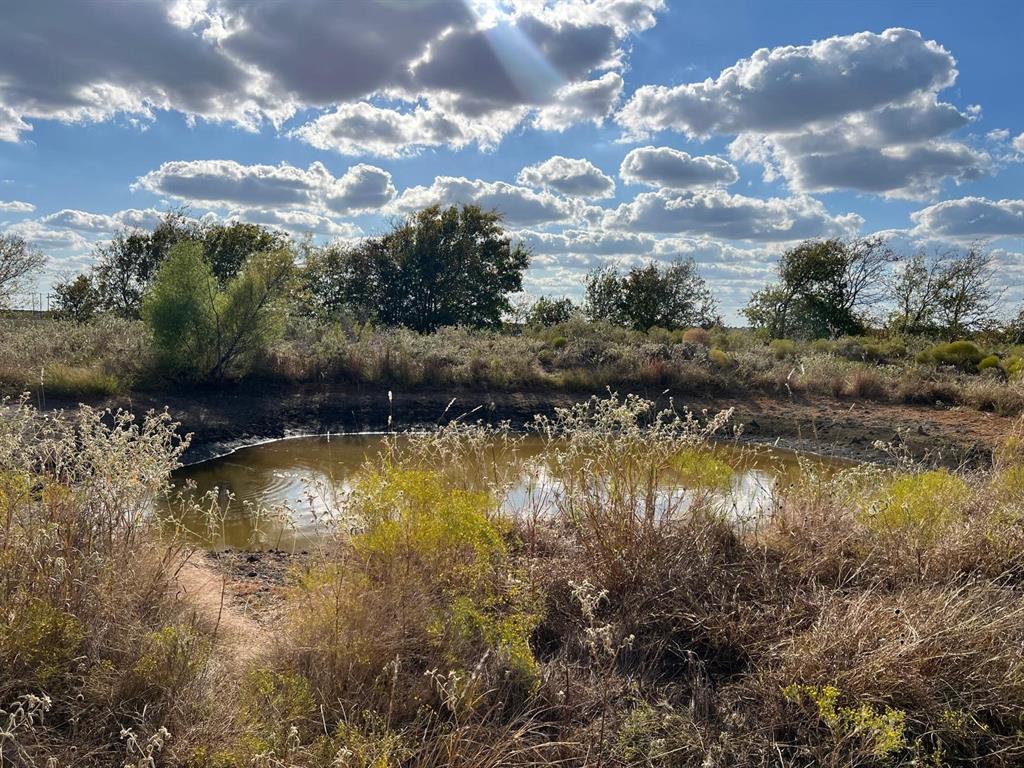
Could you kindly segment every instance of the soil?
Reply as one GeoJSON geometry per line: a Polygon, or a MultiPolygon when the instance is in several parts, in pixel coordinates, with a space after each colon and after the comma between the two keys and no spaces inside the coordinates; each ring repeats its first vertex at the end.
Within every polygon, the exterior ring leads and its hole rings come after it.
{"type": "Polygon", "coordinates": [[[196,570],[210,574],[215,578],[218,589],[222,591],[226,613],[252,625],[257,633],[277,620],[289,582],[308,568],[311,559],[308,552],[288,552],[280,550],[241,550],[227,548],[210,551],[194,550],[189,561],[196,570]]]}
{"type": "MultiPolygon", "coordinates": [[[[125,408],[137,413],[166,407],[192,439],[184,458],[186,463],[201,461],[248,444],[292,435],[397,430],[435,426],[457,418],[490,422],[507,421],[514,427],[525,427],[534,417],[605,392],[516,392],[465,390],[394,392],[390,398],[387,390],[327,385],[288,385],[250,381],[224,388],[191,390],[187,393],[147,392],[111,399],[98,405],[125,408]]],[[[813,395],[777,395],[762,393],[696,393],[661,391],[640,393],[661,404],[713,412],[733,407],[735,423],[742,425],[744,440],[859,460],[882,461],[887,455],[873,446],[876,441],[899,443],[915,457],[950,466],[988,463],[992,449],[1012,427],[1016,419],[965,408],[887,403],[813,395]]],[[[51,407],[75,403],[49,403],[51,407]]]]}

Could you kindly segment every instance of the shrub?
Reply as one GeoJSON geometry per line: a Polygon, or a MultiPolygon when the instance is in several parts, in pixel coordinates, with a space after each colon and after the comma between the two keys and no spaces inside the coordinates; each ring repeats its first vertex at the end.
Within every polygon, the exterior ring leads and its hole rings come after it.
{"type": "Polygon", "coordinates": [[[682,335],[682,340],[691,344],[696,344],[707,348],[712,346],[712,338],[710,332],[701,328],[691,328],[685,330],[682,335]]]}
{"type": "Polygon", "coordinates": [[[708,353],[709,360],[718,368],[723,370],[734,367],[735,363],[734,359],[726,352],[717,348],[711,348],[708,353]]]}
{"type": "Polygon", "coordinates": [[[999,356],[990,354],[981,359],[977,365],[978,372],[983,372],[989,369],[1001,369],[1001,360],[999,356]]]}
{"type": "Polygon", "coordinates": [[[795,341],[787,339],[773,339],[769,345],[769,349],[773,357],[778,360],[784,360],[794,358],[797,354],[797,346],[795,341]]]}
{"type": "Polygon", "coordinates": [[[918,475],[900,476],[885,484],[871,496],[862,519],[869,529],[882,536],[911,540],[917,548],[931,546],[952,526],[963,519],[962,511],[970,498],[970,491],[962,479],[944,470],[934,470],[918,475]]]}
{"type": "Polygon", "coordinates": [[[537,684],[537,668],[528,640],[535,620],[529,594],[517,586],[501,527],[490,519],[496,505],[488,493],[455,488],[439,474],[393,464],[374,470],[357,482],[350,508],[361,530],[344,548],[344,557],[327,562],[307,578],[292,615],[295,671],[306,675],[326,710],[339,718],[338,695],[357,696],[360,706],[407,721],[416,717],[422,704],[463,715],[499,695],[508,705],[523,700],[537,684]],[[407,672],[389,683],[388,671],[397,654],[407,672]],[[445,670],[446,680],[435,679],[431,670],[445,670]]]}
{"type": "Polygon", "coordinates": [[[977,366],[985,356],[978,346],[972,342],[962,340],[936,345],[920,353],[917,357],[917,362],[953,366],[963,370],[975,370],[977,366]]]}
{"type": "Polygon", "coordinates": [[[293,266],[292,254],[286,250],[255,254],[246,260],[240,273],[221,290],[198,242],[187,241],[174,247],[159,269],[143,302],[142,317],[152,332],[159,364],[172,374],[215,379],[244,376],[273,340],[280,337],[284,329],[283,300],[293,266]]]}
{"type": "Polygon", "coordinates": [[[871,368],[859,367],[851,373],[847,391],[849,395],[863,399],[880,400],[887,398],[888,394],[888,388],[884,380],[877,371],[871,368]]]}
{"type": "Polygon", "coordinates": [[[99,396],[110,396],[118,393],[121,388],[116,378],[95,367],[69,366],[57,363],[44,369],[41,381],[42,390],[52,396],[65,398],[99,396]]]}

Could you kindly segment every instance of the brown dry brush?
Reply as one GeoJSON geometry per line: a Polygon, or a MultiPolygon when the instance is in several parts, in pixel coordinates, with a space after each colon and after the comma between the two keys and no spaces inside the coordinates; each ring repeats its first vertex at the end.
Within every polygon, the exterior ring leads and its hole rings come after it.
{"type": "Polygon", "coordinates": [[[536,425],[547,442],[540,456],[526,455],[516,434],[459,423],[395,446],[365,467],[311,566],[295,574],[284,618],[268,651],[235,668],[217,664],[217,639],[167,589],[177,560],[138,515],[159,491],[176,456],[164,418],[109,427],[87,411],[73,436],[45,427],[23,406],[5,426],[3,485],[2,600],[8,623],[0,637],[6,676],[0,683],[4,760],[78,765],[293,766],[1012,766],[1024,763],[1024,425],[1006,438],[989,472],[964,474],[905,464],[895,471],[861,466],[827,478],[809,469],[760,520],[738,522],[720,504],[724,468],[706,444],[729,416],[662,411],[641,398],[612,396],[576,406],[536,425]],[[511,518],[499,509],[504,492],[523,474],[535,478],[535,500],[511,518]]]}
{"type": "Polygon", "coordinates": [[[190,731],[215,733],[215,719],[203,720],[201,710],[210,707],[215,668],[209,663],[214,646],[209,632],[186,603],[177,598],[172,584],[183,553],[176,543],[161,544],[150,513],[166,489],[169,474],[184,447],[166,414],[150,414],[138,422],[125,413],[100,412],[85,408],[76,414],[40,414],[23,402],[4,402],[0,430],[0,648],[0,765],[106,765],[143,760],[150,753],[167,749],[171,731],[180,738],[190,731]]]}

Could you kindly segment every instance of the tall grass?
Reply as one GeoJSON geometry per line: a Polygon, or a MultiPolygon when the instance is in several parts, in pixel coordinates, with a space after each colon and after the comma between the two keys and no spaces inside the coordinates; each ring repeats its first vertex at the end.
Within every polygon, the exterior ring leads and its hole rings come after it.
{"type": "Polygon", "coordinates": [[[712,434],[728,429],[729,415],[660,411],[641,397],[590,399],[537,424],[545,450],[528,457],[508,430],[457,423],[390,448],[369,462],[334,508],[320,546],[295,572],[269,642],[231,667],[218,666],[216,640],[167,595],[174,558],[157,546],[140,511],[159,489],[175,456],[163,418],[132,427],[122,416],[112,427],[87,410],[72,434],[45,426],[24,406],[5,429],[4,478],[3,611],[15,621],[0,643],[8,673],[0,692],[12,724],[2,749],[22,760],[67,759],[74,744],[79,765],[152,757],[156,764],[234,766],[476,766],[485,765],[824,766],[1019,765],[1024,759],[1024,423],[1006,437],[988,472],[954,473],[903,462],[896,469],[861,466],[827,477],[808,469],[758,521],[734,520],[714,492],[729,474],[706,445],[712,434]],[[536,482],[535,500],[509,514],[501,503],[513,480],[525,473],[536,482]]]}
{"type": "Polygon", "coordinates": [[[76,414],[40,414],[23,402],[7,401],[0,422],[0,626],[0,706],[6,726],[0,731],[0,763],[7,765],[100,765],[145,763],[146,755],[195,728],[203,730],[214,723],[198,724],[210,692],[212,638],[187,604],[174,597],[174,574],[182,559],[178,546],[158,542],[151,513],[184,446],[166,414],[152,414],[139,421],[122,412],[112,413],[84,409],[76,414]]]}

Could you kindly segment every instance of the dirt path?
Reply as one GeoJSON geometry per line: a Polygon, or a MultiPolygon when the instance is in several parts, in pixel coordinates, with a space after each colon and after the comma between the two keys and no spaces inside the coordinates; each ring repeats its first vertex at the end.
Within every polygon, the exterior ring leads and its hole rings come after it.
{"type": "Polygon", "coordinates": [[[192,551],[176,574],[176,593],[179,599],[187,600],[196,613],[199,619],[209,626],[215,628],[215,635],[223,645],[226,652],[222,656],[231,663],[244,663],[258,656],[268,643],[270,634],[264,627],[237,605],[229,576],[211,566],[204,552],[192,551]]]}

